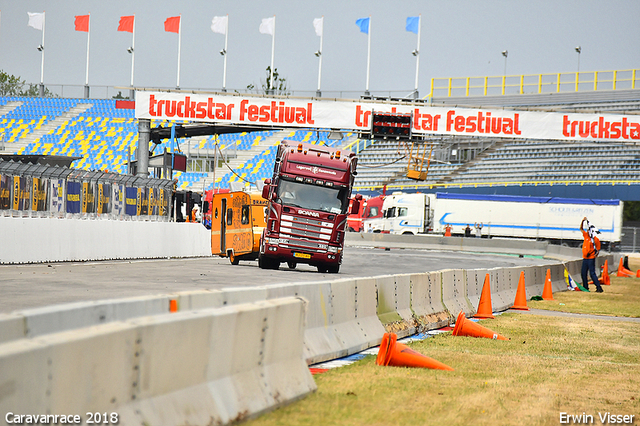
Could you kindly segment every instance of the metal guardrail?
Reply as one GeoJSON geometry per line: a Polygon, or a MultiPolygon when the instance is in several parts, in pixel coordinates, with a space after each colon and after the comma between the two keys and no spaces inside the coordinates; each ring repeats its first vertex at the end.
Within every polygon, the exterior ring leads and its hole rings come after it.
{"type": "MultiPolygon", "coordinates": [[[[407,189],[435,189],[460,188],[495,187],[518,186],[530,186],[547,185],[551,186],[588,185],[640,185],[640,180],[594,180],[590,181],[584,180],[570,180],[554,181],[551,180],[547,181],[516,181],[494,182],[476,182],[454,183],[414,183],[386,185],[387,189],[396,189],[400,190],[407,189]]],[[[374,186],[369,185],[354,189],[382,189],[384,185],[376,185],[374,186]]]]}
{"type": "Polygon", "coordinates": [[[604,90],[619,90],[640,88],[640,70],[635,69],[627,70],[599,71],[561,73],[468,77],[431,78],[431,96],[436,97],[469,96],[478,96],[516,94],[532,94],[553,93],[582,92],[604,90]]]}

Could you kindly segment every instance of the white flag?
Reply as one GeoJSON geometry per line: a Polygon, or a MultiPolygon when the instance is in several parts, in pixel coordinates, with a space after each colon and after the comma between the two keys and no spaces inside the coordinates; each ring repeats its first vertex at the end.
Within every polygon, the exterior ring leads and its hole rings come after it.
{"type": "Polygon", "coordinates": [[[214,33],[225,34],[227,33],[228,16],[215,16],[212,20],[211,29],[214,33]]]}
{"type": "Polygon", "coordinates": [[[259,28],[260,33],[271,35],[273,36],[274,32],[275,22],[275,17],[270,17],[272,18],[263,18],[259,28]]]}
{"type": "Polygon", "coordinates": [[[30,26],[38,30],[43,30],[44,18],[44,13],[34,13],[28,12],[29,19],[28,22],[28,26],[30,26]]]}
{"type": "Polygon", "coordinates": [[[313,21],[313,25],[315,29],[315,32],[317,36],[322,37],[323,33],[323,17],[321,18],[315,18],[313,21]]]}

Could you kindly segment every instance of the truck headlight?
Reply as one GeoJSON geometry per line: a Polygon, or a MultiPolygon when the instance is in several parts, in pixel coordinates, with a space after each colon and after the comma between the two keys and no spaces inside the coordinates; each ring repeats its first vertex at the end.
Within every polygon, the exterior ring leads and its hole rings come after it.
{"type": "Polygon", "coordinates": [[[338,253],[338,249],[337,247],[329,246],[328,248],[328,252],[333,253],[338,253]]]}

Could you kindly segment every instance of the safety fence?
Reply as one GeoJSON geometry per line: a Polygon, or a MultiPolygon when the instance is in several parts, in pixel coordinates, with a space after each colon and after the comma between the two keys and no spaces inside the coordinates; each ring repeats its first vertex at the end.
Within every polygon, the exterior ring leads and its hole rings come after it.
{"type": "Polygon", "coordinates": [[[169,220],[173,186],[173,182],[169,180],[146,178],[99,171],[90,171],[0,160],[0,216],[23,217],[46,217],[92,219],[137,220],[165,221],[169,220]]]}
{"type": "Polygon", "coordinates": [[[600,71],[519,75],[436,78],[432,78],[430,97],[447,97],[528,94],[581,92],[604,90],[611,90],[634,89],[640,86],[640,74],[638,69],[624,70],[600,71]]]}

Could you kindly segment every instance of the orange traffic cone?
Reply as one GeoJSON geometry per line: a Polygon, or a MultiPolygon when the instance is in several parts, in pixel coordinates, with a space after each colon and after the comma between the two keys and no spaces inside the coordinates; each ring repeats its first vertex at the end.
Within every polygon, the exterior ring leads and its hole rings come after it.
{"type": "Polygon", "coordinates": [[[490,275],[486,274],[477,311],[477,313],[473,316],[476,318],[491,319],[495,318],[492,313],[491,291],[490,286],[490,275]]]}
{"type": "Polygon", "coordinates": [[[481,337],[497,340],[510,340],[503,336],[481,325],[466,319],[464,312],[459,312],[453,332],[453,336],[458,336],[481,337]]]}
{"type": "MultiPolygon", "coordinates": [[[[608,267],[608,260],[605,260],[603,267],[601,276],[600,281],[601,284],[607,285],[611,285],[608,267]]],[[[638,272],[640,273],[640,269],[638,272]]]]}
{"type": "Polygon", "coordinates": [[[619,277],[631,277],[633,276],[633,272],[628,269],[624,268],[623,263],[623,258],[621,258],[619,264],[619,265],[616,276],[619,277]]]}
{"type": "Polygon", "coordinates": [[[397,335],[394,333],[385,333],[382,340],[376,360],[376,365],[387,366],[425,368],[454,371],[454,369],[438,361],[421,354],[411,349],[405,345],[397,342],[397,335]]]}
{"type": "Polygon", "coordinates": [[[550,269],[547,269],[545,282],[542,295],[542,299],[545,300],[555,300],[553,297],[552,284],[550,276],[550,269]]]}
{"type": "Polygon", "coordinates": [[[514,304],[510,309],[525,310],[529,310],[527,303],[526,291],[525,286],[525,280],[524,271],[521,271],[519,281],[515,298],[514,304]]]}

